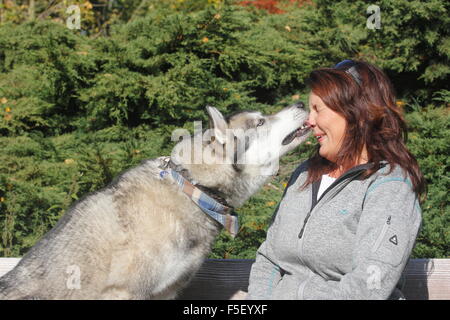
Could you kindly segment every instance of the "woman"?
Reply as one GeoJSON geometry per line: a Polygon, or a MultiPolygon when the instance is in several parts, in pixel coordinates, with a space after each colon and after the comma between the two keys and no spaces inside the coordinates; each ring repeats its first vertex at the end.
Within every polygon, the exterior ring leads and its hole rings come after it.
{"type": "Polygon", "coordinates": [[[256,260],[252,267],[247,298],[254,299],[377,299],[400,298],[401,294],[396,288],[414,245],[421,222],[421,211],[418,198],[424,193],[424,179],[415,159],[405,146],[406,128],[401,112],[397,106],[393,88],[387,76],[376,67],[365,62],[345,60],[332,68],[323,68],[312,72],[309,81],[311,91],[309,99],[310,111],[308,122],[319,144],[317,153],[298,167],[293,174],[276,211],[265,241],[258,250],[256,260]]]}

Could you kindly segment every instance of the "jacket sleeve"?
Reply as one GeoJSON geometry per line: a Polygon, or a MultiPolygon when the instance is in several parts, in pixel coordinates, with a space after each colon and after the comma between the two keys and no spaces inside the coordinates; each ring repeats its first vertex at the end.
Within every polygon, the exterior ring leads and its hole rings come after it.
{"type": "Polygon", "coordinates": [[[255,263],[253,264],[251,269],[249,281],[248,294],[247,299],[258,300],[267,300],[271,298],[273,290],[281,278],[279,266],[270,260],[266,255],[267,254],[266,247],[267,244],[265,240],[260,247],[257,252],[255,263]]]}
{"type": "Polygon", "coordinates": [[[303,289],[298,293],[300,299],[388,299],[395,288],[408,261],[416,239],[421,222],[421,211],[417,196],[412,190],[409,179],[397,178],[383,176],[375,180],[366,192],[363,206],[356,234],[356,245],[353,256],[352,271],[346,274],[338,281],[327,280],[317,274],[313,273],[303,285],[303,289]]]}
{"type": "Polygon", "coordinates": [[[255,299],[264,300],[271,299],[274,289],[280,280],[281,278],[280,268],[275,261],[275,255],[271,249],[272,247],[272,235],[275,231],[277,227],[277,216],[281,201],[282,201],[287,190],[297,179],[301,173],[307,169],[308,161],[305,161],[294,171],[289,180],[283,194],[282,198],[273,215],[271,223],[267,233],[266,239],[257,250],[255,263],[252,266],[249,281],[248,294],[247,299],[255,299]]]}
{"type": "Polygon", "coordinates": [[[280,202],[273,215],[271,223],[267,232],[266,240],[259,247],[256,254],[256,260],[252,266],[249,279],[249,283],[247,299],[256,300],[266,300],[271,299],[274,288],[281,278],[280,268],[274,260],[275,256],[271,250],[272,246],[272,235],[275,231],[278,225],[276,217],[280,206],[280,202]]]}

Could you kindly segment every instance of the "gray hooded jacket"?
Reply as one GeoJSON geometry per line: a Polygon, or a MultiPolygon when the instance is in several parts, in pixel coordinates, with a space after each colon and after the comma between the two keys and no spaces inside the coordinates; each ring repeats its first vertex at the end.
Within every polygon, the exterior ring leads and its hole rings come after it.
{"type": "Polygon", "coordinates": [[[320,199],[316,199],[318,183],[310,185],[305,190],[299,190],[307,176],[308,160],[297,168],[291,177],[282,199],[275,212],[274,219],[267,233],[267,237],[258,250],[256,260],[252,267],[249,282],[249,299],[385,299],[392,298],[403,271],[407,263],[421,224],[421,211],[417,195],[413,192],[410,180],[397,165],[389,175],[390,166],[385,161],[383,167],[366,179],[358,178],[370,164],[356,166],[347,172],[324,191],[320,199]]]}

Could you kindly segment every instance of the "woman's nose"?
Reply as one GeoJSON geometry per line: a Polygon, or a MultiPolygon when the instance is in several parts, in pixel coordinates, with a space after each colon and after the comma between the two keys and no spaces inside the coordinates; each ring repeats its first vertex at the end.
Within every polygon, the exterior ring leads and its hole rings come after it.
{"type": "Polygon", "coordinates": [[[306,122],[307,125],[311,127],[314,127],[316,123],[315,124],[315,120],[311,113],[310,113],[308,118],[306,122]]]}

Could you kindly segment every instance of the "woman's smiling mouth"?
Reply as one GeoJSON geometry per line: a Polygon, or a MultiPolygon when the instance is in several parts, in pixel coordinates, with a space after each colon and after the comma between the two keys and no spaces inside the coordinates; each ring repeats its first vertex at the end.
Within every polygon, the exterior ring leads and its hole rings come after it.
{"type": "Polygon", "coordinates": [[[316,138],[318,142],[324,141],[323,140],[326,134],[322,133],[318,134],[314,134],[314,135],[316,138]]]}

